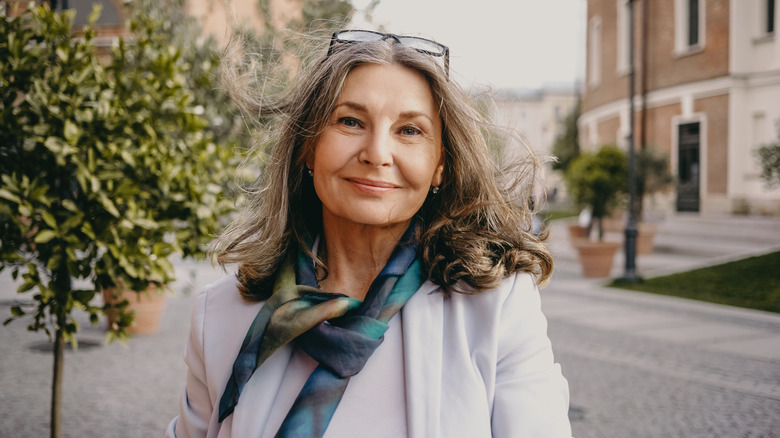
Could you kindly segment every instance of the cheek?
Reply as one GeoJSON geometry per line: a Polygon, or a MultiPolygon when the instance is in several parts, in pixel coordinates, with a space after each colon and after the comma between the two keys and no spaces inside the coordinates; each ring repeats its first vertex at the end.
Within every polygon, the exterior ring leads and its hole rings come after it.
{"type": "Polygon", "coordinates": [[[338,161],[339,157],[339,148],[332,147],[332,138],[324,133],[317,142],[311,148],[308,163],[310,168],[316,171],[324,172],[325,171],[333,166],[335,161],[338,161]]]}
{"type": "Polygon", "coordinates": [[[434,185],[439,175],[440,161],[440,155],[435,153],[431,153],[426,156],[418,156],[416,160],[409,160],[410,171],[410,180],[413,180],[415,185],[425,186],[427,191],[428,186],[434,185]]]}

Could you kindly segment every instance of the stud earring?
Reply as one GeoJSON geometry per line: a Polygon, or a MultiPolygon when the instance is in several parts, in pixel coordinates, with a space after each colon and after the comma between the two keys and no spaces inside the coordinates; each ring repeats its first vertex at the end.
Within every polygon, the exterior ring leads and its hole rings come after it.
{"type": "Polygon", "coordinates": [[[430,188],[430,192],[435,195],[436,194],[438,193],[440,189],[439,186],[433,186],[430,188]]]}
{"type": "Polygon", "coordinates": [[[307,167],[306,170],[309,176],[312,177],[313,175],[313,169],[307,167]]]}

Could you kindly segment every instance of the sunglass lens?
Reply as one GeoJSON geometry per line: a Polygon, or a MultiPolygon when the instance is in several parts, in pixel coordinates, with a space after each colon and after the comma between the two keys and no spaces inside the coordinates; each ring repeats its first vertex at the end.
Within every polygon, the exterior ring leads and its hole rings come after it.
{"type": "Polygon", "coordinates": [[[339,41],[350,42],[358,42],[377,41],[383,39],[384,35],[383,34],[367,31],[356,30],[354,31],[345,31],[338,33],[337,37],[339,41]]]}
{"type": "Polygon", "coordinates": [[[399,41],[404,45],[429,54],[437,56],[441,56],[444,55],[444,48],[439,44],[433,41],[421,38],[414,37],[410,37],[402,36],[399,41]]]}

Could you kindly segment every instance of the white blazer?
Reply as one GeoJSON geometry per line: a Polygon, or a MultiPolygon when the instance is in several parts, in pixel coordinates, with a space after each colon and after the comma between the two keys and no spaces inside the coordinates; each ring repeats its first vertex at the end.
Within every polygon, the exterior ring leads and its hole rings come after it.
{"type": "MultiPolygon", "coordinates": [[[[454,294],[446,298],[430,280],[423,284],[402,310],[403,344],[406,386],[407,430],[411,438],[464,437],[571,437],[571,430],[567,414],[569,402],[568,384],[554,360],[537,288],[530,274],[521,273],[507,277],[498,288],[474,295],[454,294]]],[[[251,406],[251,412],[236,407],[236,411],[220,424],[218,420],[218,404],[245,335],[262,303],[245,303],[238,294],[236,279],[231,276],[207,287],[198,297],[192,314],[190,338],[184,356],[188,372],[179,415],[168,426],[165,437],[233,437],[240,438],[258,436],[267,418],[261,414],[270,412],[278,388],[241,393],[244,406],[251,406]]],[[[252,380],[260,378],[264,385],[279,385],[291,356],[291,345],[276,351],[253,375],[252,380]]]]}

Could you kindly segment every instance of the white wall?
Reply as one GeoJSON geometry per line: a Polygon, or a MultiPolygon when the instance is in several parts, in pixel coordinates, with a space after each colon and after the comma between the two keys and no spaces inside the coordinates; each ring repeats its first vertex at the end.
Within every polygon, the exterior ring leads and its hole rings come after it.
{"type": "Polygon", "coordinates": [[[728,189],[729,197],[735,199],[775,200],[780,204],[780,189],[768,190],[760,178],[760,168],[754,152],[761,145],[779,141],[776,126],[780,119],[780,73],[776,73],[773,77],[748,80],[744,80],[742,86],[733,88],[730,98],[729,119],[729,185],[728,189]]]}
{"type": "Polygon", "coordinates": [[[730,70],[733,75],[742,75],[773,71],[780,69],[780,8],[780,2],[776,2],[775,15],[775,30],[774,35],[768,35],[764,32],[766,0],[731,0],[730,5],[731,14],[730,19],[730,70]]]}

